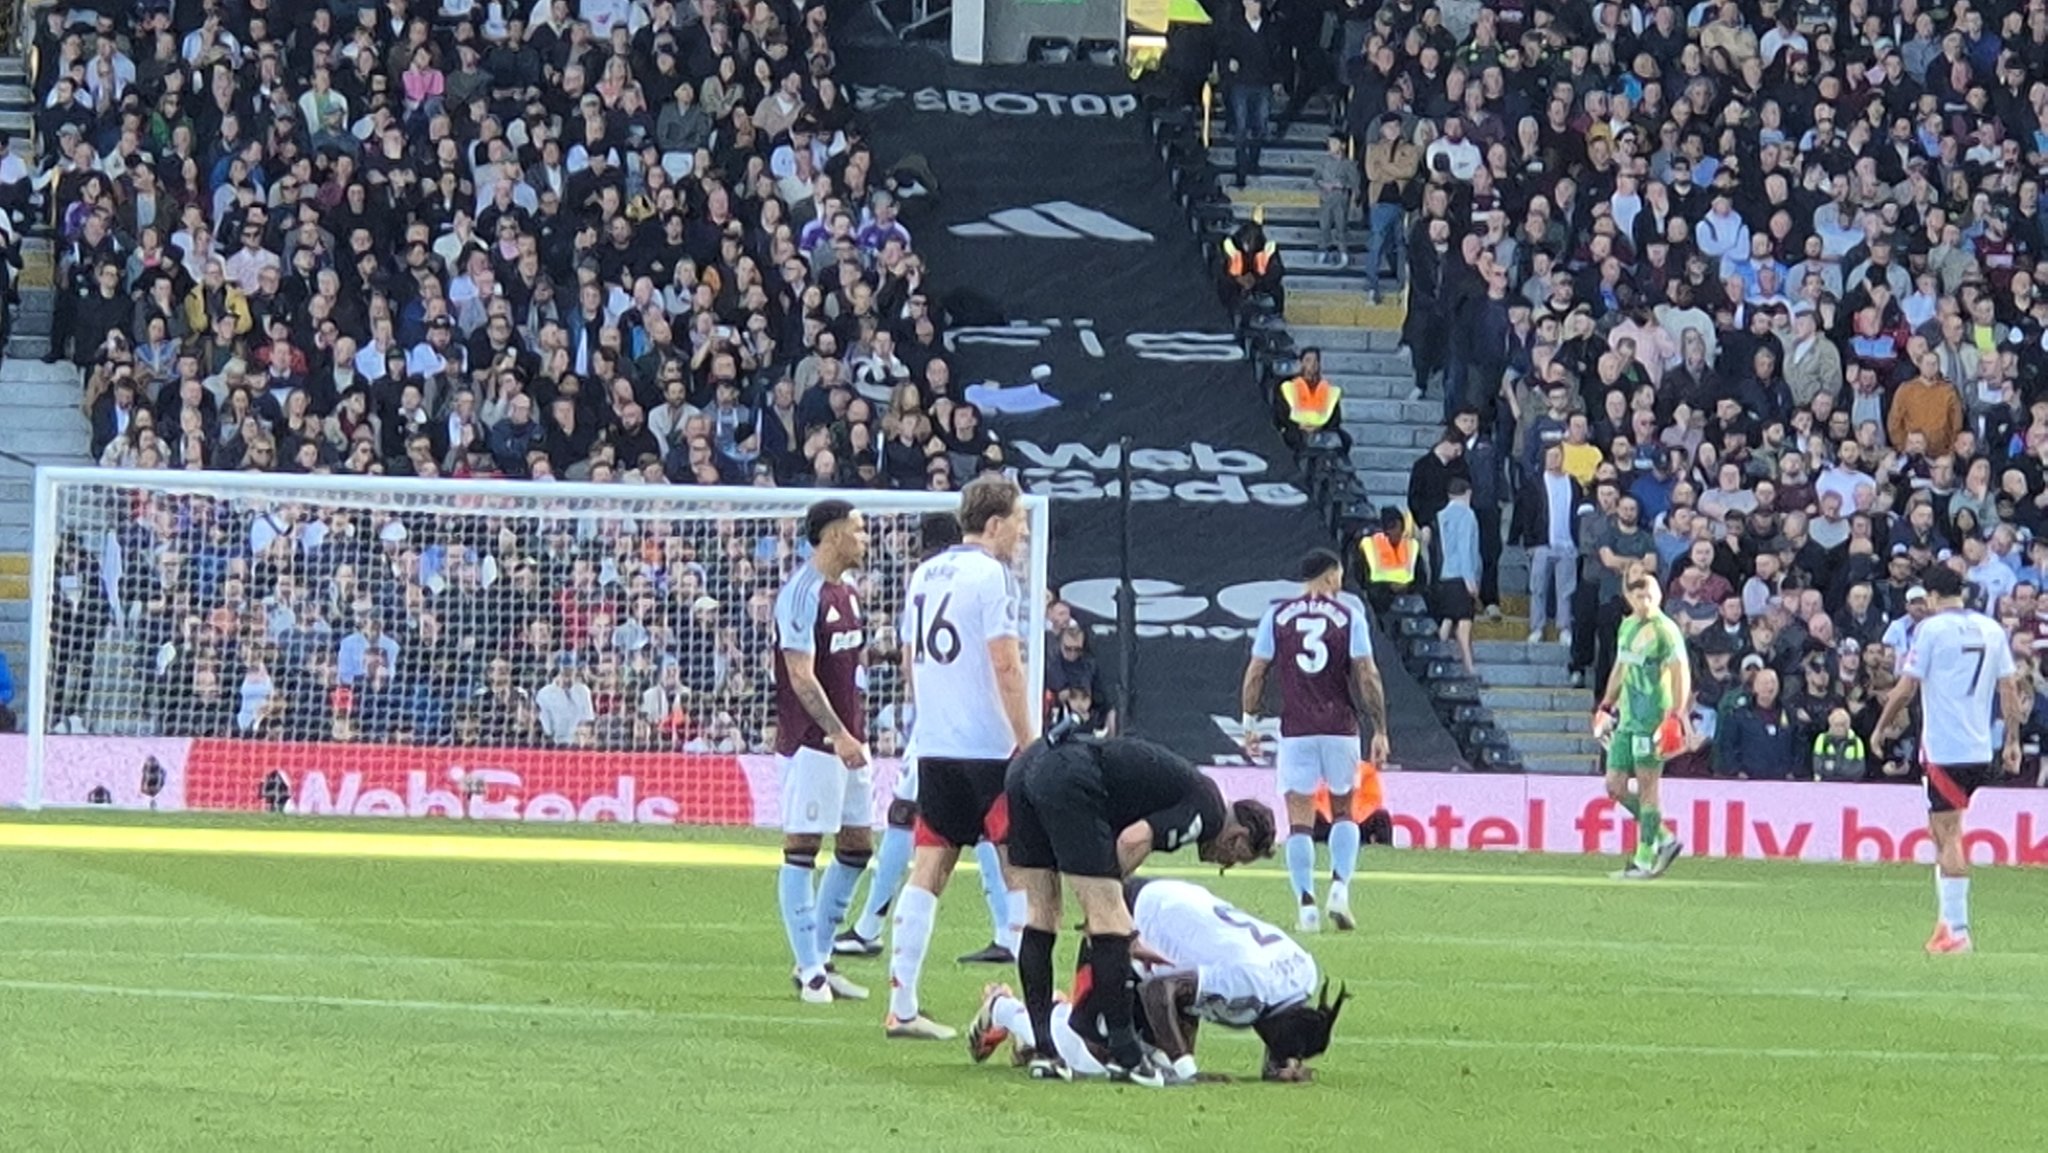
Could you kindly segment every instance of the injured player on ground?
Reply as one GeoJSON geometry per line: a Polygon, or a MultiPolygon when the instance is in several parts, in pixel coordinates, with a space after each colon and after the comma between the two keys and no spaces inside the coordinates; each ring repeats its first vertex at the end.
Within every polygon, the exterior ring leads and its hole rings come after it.
{"type": "MultiPolygon", "coordinates": [[[[1201,1073],[1193,1057],[1197,1032],[1201,1024],[1252,1029],[1266,1045],[1261,1077],[1270,1081],[1301,1082],[1312,1079],[1305,1063],[1325,1052],[1346,994],[1327,1000],[1327,986],[1317,993],[1318,971],[1314,958],[1280,930],[1241,911],[1200,885],[1177,880],[1131,880],[1126,889],[1137,931],[1136,956],[1145,962],[1145,972],[1136,989],[1119,991],[1137,1000],[1136,1016],[1151,1059],[1177,1083],[1229,1078],[1201,1073]]],[[[1051,1047],[1071,1076],[1103,1076],[1108,1071],[1100,999],[1112,991],[1088,988],[1084,961],[1072,997],[1062,1000],[1053,1014],[1051,1047]]],[[[969,1033],[970,1055],[984,1062],[1008,1042],[1014,1043],[1013,1061],[1022,1066],[1043,1052],[1022,1002],[1005,986],[991,985],[969,1033]]]]}

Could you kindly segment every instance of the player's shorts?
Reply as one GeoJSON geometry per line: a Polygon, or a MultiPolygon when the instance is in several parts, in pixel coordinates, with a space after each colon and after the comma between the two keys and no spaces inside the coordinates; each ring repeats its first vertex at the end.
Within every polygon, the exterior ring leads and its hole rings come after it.
{"type": "Polygon", "coordinates": [[[1611,735],[1606,755],[1605,768],[1608,773],[1637,774],[1661,772],[1665,762],[1679,751],[1679,738],[1682,734],[1675,724],[1666,722],[1650,727],[1636,725],[1618,726],[1611,735]]]}
{"type": "Polygon", "coordinates": [[[778,758],[782,831],[789,834],[832,834],[845,827],[869,827],[872,822],[872,767],[849,771],[836,755],[822,750],[801,747],[792,755],[778,758]]]}
{"type": "Polygon", "coordinates": [[[1011,821],[1004,789],[1007,759],[968,759],[925,756],[917,761],[916,799],[920,809],[914,843],[922,846],[970,848],[984,838],[1001,845],[1009,838],[1011,821]]]}
{"type": "Polygon", "coordinates": [[[1359,736],[1355,735],[1311,735],[1279,738],[1276,759],[1276,776],[1280,790],[1286,794],[1310,795],[1315,793],[1319,785],[1327,786],[1331,793],[1341,795],[1351,792],[1356,785],[1360,755],[1359,736]]]}
{"type": "Polygon", "coordinates": [[[1967,810],[1974,792],[1991,784],[1995,779],[1994,765],[1989,762],[1954,766],[1942,766],[1923,761],[1926,794],[1930,813],[1959,812],[1967,810]]]}
{"type": "Polygon", "coordinates": [[[1010,863],[1017,868],[1055,870],[1066,876],[1113,878],[1121,876],[1116,850],[1118,831],[1108,821],[1106,788],[1098,762],[1087,746],[1070,744],[1047,747],[1041,745],[1012,765],[1007,784],[1010,820],[1010,863]]]}

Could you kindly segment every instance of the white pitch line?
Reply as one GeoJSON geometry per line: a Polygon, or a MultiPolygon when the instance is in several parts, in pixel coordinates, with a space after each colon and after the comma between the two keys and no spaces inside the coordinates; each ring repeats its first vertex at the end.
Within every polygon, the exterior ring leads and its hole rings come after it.
{"type": "MultiPolygon", "coordinates": [[[[873,1020],[820,1014],[811,1016],[661,1010],[573,1005],[366,998],[0,979],[0,990],[123,999],[264,1005],[285,1007],[534,1017],[616,1023],[767,1025],[874,1029],[873,1020]]],[[[1947,1064],[2048,1065],[2048,1053],[1753,1047],[1486,1038],[1373,1036],[1335,1038],[1333,1042],[1345,1046],[1654,1057],[1682,1056],[1747,1060],[1762,1059],[1805,1062],[1852,1062],[1882,1064],[1947,1064]]]]}
{"type": "MultiPolygon", "coordinates": [[[[763,972],[759,962],[341,953],[232,951],[116,951],[75,948],[0,948],[0,957],[32,959],[130,961],[150,963],[292,965],[369,969],[411,967],[556,968],[648,972],[763,972]]],[[[1393,991],[1431,990],[1592,997],[1634,997],[1731,998],[1769,1000],[1866,1001],[2007,1004],[2040,1004],[2039,994],[2016,990],[1915,989],[1750,985],[1652,984],[1598,985],[1510,981],[1427,981],[1409,978],[1345,978],[1342,982],[1354,990],[1393,991]]]]}

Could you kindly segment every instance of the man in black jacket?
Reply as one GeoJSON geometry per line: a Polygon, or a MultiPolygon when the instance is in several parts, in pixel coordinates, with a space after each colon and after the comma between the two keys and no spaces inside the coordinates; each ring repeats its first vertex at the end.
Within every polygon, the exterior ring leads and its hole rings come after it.
{"type": "Polygon", "coordinates": [[[1803,776],[1799,728],[1779,698],[1780,685],[1778,673],[1767,666],[1756,670],[1747,699],[1728,708],[1718,723],[1718,774],[1755,780],[1788,780],[1803,776]]]}
{"type": "Polygon", "coordinates": [[[1243,0],[1243,17],[1230,19],[1222,31],[1220,56],[1235,146],[1235,184],[1243,188],[1249,175],[1257,174],[1271,115],[1272,89],[1279,81],[1283,51],[1278,24],[1265,14],[1263,0],[1243,0]]]}

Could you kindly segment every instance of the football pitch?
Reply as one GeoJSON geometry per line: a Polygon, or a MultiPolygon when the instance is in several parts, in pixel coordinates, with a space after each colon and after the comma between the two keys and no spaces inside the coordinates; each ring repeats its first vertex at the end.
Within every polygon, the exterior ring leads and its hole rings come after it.
{"type": "MultiPolygon", "coordinates": [[[[842,963],[878,1000],[814,1008],[795,1001],[774,899],[772,839],[754,833],[120,818],[99,813],[0,822],[0,1093],[7,1149],[325,1149],[1054,1150],[1982,1149],[2038,1149],[2048,1073],[2048,873],[1982,870],[1972,894],[1980,954],[1930,959],[1919,950],[1933,919],[1928,869],[1684,861],[1660,883],[1612,883],[1595,859],[1370,852],[1353,896],[1361,931],[1305,939],[1326,974],[1354,993],[1313,1086],[1233,1084],[1165,1090],[1031,1083],[1004,1061],[970,1065],[963,1043],[885,1042],[881,959],[842,963]]],[[[964,1026],[985,983],[1014,973],[950,962],[988,937],[978,880],[964,871],[947,897],[925,982],[926,1011],[964,1026]]],[[[1291,924],[1281,875],[1171,869],[1284,926],[1291,924]]],[[[1201,1035],[1204,1068],[1255,1077],[1257,1043],[1212,1027],[1201,1035]]]]}

